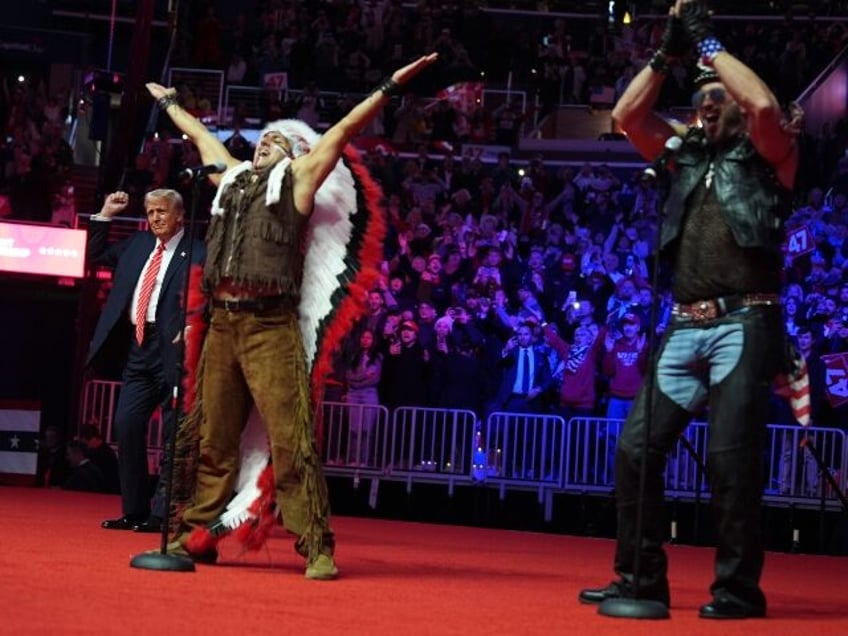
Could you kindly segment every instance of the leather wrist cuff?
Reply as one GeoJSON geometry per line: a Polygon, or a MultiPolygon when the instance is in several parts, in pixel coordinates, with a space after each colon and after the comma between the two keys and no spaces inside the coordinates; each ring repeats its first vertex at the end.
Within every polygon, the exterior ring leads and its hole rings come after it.
{"type": "Polygon", "coordinates": [[[178,105],[178,102],[175,96],[171,94],[167,94],[157,100],[157,104],[160,110],[166,111],[169,106],[174,105],[178,105]]]}
{"type": "Polygon", "coordinates": [[[400,85],[391,77],[387,77],[375,88],[374,93],[378,92],[382,92],[385,96],[390,98],[400,94],[400,85]]]}
{"type": "Polygon", "coordinates": [[[663,51],[659,50],[654,54],[649,63],[650,68],[655,72],[661,74],[666,74],[669,69],[669,60],[663,51]]]}

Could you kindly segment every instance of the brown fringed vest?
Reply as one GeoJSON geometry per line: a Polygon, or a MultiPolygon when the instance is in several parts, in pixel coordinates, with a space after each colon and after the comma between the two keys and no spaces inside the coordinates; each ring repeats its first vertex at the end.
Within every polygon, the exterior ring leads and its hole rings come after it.
{"type": "Polygon", "coordinates": [[[210,291],[223,281],[230,281],[236,285],[262,291],[277,292],[297,298],[301,283],[304,257],[302,239],[307,217],[297,212],[293,200],[291,171],[285,173],[279,202],[266,207],[265,200],[270,170],[259,173],[247,169],[221,194],[221,206],[226,212],[222,215],[213,215],[207,235],[207,255],[203,278],[204,290],[210,291]]]}

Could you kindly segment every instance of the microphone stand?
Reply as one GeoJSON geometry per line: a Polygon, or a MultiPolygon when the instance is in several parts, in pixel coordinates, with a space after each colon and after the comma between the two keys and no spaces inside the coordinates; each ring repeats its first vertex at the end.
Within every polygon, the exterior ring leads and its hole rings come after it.
{"type": "Polygon", "coordinates": [[[608,598],[599,605],[598,610],[599,615],[617,618],[655,619],[671,618],[668,607],[660,601],[638,598],[641,570],[641,547],[644,531],[644,500],[647,475],[647,456],[650,437],[651,419],[653,415],[653,397],[656,368],[658,361],[655,357],[657,317],[660,298],[658,293],[660,260],[660,246],[664,218],[663,209],[668,190],[667,173],[663,172],[662,183],[658,175],[656,182],[659,194],[657,208],[658,221],[651,277],[651,284],[656,296],[651,305],[647,345],[652,359],[645,380],[644,420],[639,473],[633,568],[633,597],[608,598]]]}
{"type": "Polygon", "coordinates": [[[174,461],[176,436],[180,421],[184,394],[182,384],[184,375],[186,310],[190,285],[194,240],[197,203],[200,197],[200,183],[202,176],[193,180],[191,202],[188,222],[185,226],[188,243],[186,254],[187,265],[184,272],[180,321],[181,329],[178,354],[176,364],[177,379],[172,389],[174,424],[166,434],[165,443],[165,465],[163,469],[167,475],[163,507],[166,516],[162,519],[159,552],[145,552],[133,556],[130,561],[130,567],[151,570],[181,572],[193,572],[197,569],[191,558],[167,553],[167,548],[170,528],[171,502],[173,491],[174,461]]]}

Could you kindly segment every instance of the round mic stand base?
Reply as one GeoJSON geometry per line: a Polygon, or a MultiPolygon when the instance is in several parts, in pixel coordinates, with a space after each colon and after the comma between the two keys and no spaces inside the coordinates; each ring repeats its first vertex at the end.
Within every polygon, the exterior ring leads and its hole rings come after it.
{"type": "Polygon", "coordinates": [[[670,618],[668,607],[664,603],[648,599],[626,598],[611,598],[603,601],[599,606],[598,613],[604,616],[619,618],[646,619],[666,619],[670,618]]]}
{"type": "Polygon", "coordinates": [[[151,553],[141,553],[131,558],[130,566],[135,568],[142,569],[162,571],[187,572],[195,572],[195,564],[190,558],[181,556],[158,552],[151,553]]]}

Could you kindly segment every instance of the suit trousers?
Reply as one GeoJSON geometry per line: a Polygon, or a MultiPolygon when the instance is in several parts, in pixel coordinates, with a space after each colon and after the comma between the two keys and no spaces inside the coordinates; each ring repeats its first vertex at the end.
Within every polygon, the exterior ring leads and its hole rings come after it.
{"type": "MultiPolygon", "coordinates": [[[[122,386],[115,411],[114,424],[119,457],[118,465],[123,514],[145,519],[150,513],[150,479],[148,467],[147,446],[148,424],[157,406],[161,407],[165,436],[171,431],[176,419],[171,398],[171,388],[167,383],[162,363],[159,340],[154,327],[150,326],[145,329],[145,336],[140,346],[133,336],[127,363],[122,374],[122,386]]],[[[160,496],[154,502],[154,513],[161,518],[164,512],[160,496]]],[[[163,491],[161,480],[156,492],[163,491]]]]}
{"type": "Polygon", "coordinates": [[[329,506],[326,482],[316,447],[309,393],[309,381],[296,312],[286,308],[260,312],[232,312],[217,308],[213,310],[205,345],[201,391],[203,410],[200,432],[198,471],[194,503],[183,513],[183,524],[189,528],[208,524],[222,513],[232,494],[239,466],[240,438],[250,412],[255,403],[269,434],[277,500],[286,529],[298,537],[298,551],[311,557],[321,553],[333,554],[334,540],[329,525],[329,506]]]}

